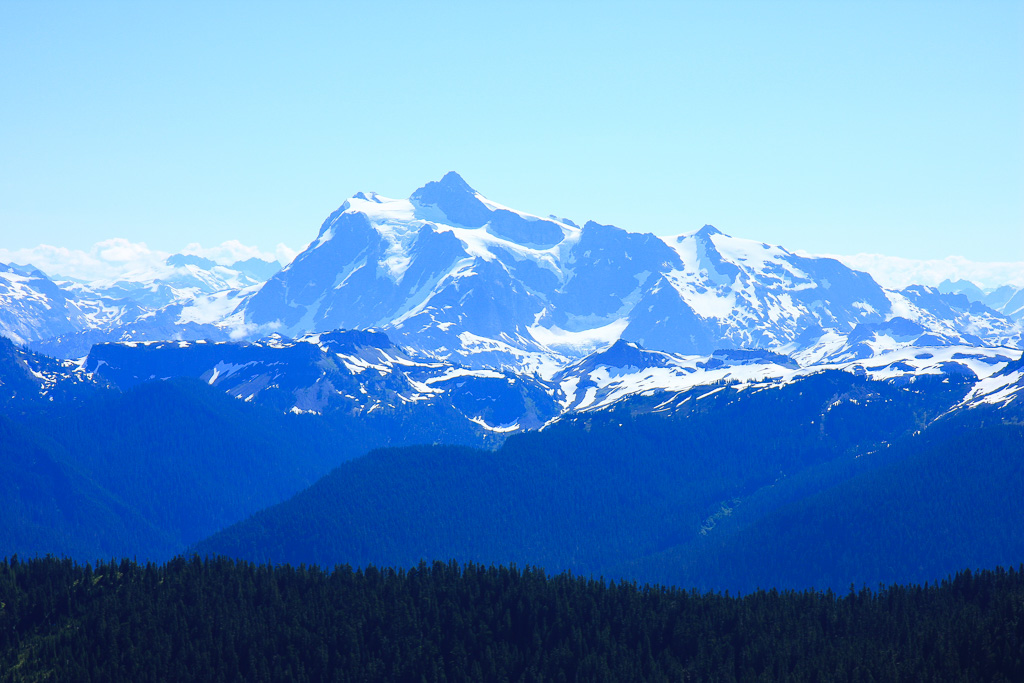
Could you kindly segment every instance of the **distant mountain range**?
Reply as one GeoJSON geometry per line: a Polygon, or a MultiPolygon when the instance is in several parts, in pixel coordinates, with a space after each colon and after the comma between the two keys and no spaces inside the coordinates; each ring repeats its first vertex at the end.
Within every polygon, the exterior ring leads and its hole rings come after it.
{"type": "Polygon", "coordinates": [[[378,328],[388,331],[399,343],[474,365],[509,366],[550,374],[550,370],[622,338],[654,349],[687,354],[708,354],[720,348],[763,348],[790,354],[812,348],[824,338],[850,334],[859,325],[879,325],[895,317],[907,318],[942,343],[1019,346],[1021,329],[1015,322],[966,298],[916,286],[897,292],[883,289],[870,277],[830,259],[800,257],[778,247],[729,237],[709,225],[692,234],[663,238],[590,222],[579,228],[572,221],[534,216],[506,208],[481,196],[453,172],[399,201],[360,192],[327,218],[314,242],[243,305],[245,322],[291,335],[332,328],[378,328]]]}
{"type": "Polygon", "coordinates": [[[421,557],[519,563],[713,588],[847,586],[852,581],[923,580],[965,566],[993,566],[1020,558],[1020,423],[1024,413],[1024,363],[1018,350],[908,346],[869,357],[802,368],[789,356],[762,350],[721,350],[704,357],[653,351],[622,340],[569,366],[552,378],[468,368],[399,348],[382,333],[347,331],[257,342],[134,342],[98,344],[84,361],[52,359],[0,339],[0,547],[4,552],[68,554],[83,560],[120,555],[163,559],[188,547],[261,561],[415,564],[421,557]],[[427,443],[441,447],[370,452],[373,448],[427,443]]]}
{"type": "Polygon", "coordinates": [[[17,265],[0,267],[0,338],[0,551],[65,554],[87,560],[118,555],[165,558],[189,548],[257,560],[407,564],[426,558],[539,564],[543,567],[715,588],[848,586],[850,581],[926,580],[964,567],[1012,562],[1021,558],[1021,420],[1024,415],[1023,327],[1013,291],[978,292],[960,283],[892,290],[832,259],[798,256],[783,248],[728,236],[710,226],[675,238],[633,233],[611,226],[526,214],[491,202],[452,173],[400,200],[359,192],[328,217],[310,245],[283,269],[257,259],[224,266],[195,256],[174,255],[159,269],[110,282],[76,282],[17,265]]]}
{"type": "Polygon", "coordinates": [[[971,301],[981,303],[1017,321],[1024,320],[1024,287],[1016,287],[1009,285],[1004,285],[991,290],[983,290],[973,283],[965,280],[945,280],[938,286],[938,290],[943,293],[952,293],[965,295],[971,301]]]}
{"type": "Polygon", "coordinates": [[[163,268],[113,282],[53,281],[40,271],[11,265],[0,269],[0,325],[8,336],[52,357],[76,359],[72,375],[126,390],[148,379],[187,377],[201,380],[239,398],[286,412],[368,415],[374,411],[443,405],[483,438],[537,428],[572,413],[605,409],[631,397],[658,396],[666,410],[674,396],[700,386],[788,384],[820,371],[836,369],[877,380],[909,381],[927,375],[965,376],[975,387],[959,406],[1018,402],[1022,331],[1015,296],[1006,288],[987,294],[962,282],[893,291],[832,259],[797,256],[780,247],[730,237],[709,226],[677,238],[631,233],[616,227],[520,213],[484,198],[453,172],[400,200],[359,192],[326,219],[315,240],[286,267],[253,259],[224,266],[194,255],[171,255],[163,268]]]}
{"type": "Polygon", "coordinates": [[[149,380],[187,377],[198,379],[244,401],[272,407],[281,412],[364,416],[447,406],[467,422],[464,427],[487,435],[538,428],[561,412],[552,385],[533,376],[485,369],[472,369],[437,360],[396,346],[383,332],[341,331],[308,335],[296,340],[274,338],[260,342],[130,342],[97,344],[81,366],[88,375],[124,391],[149,380]]]}
{"type": "Polygon", "coordinates": [[[93,343],[118,339],[146,338],[181,339],[228,339],[223,322],[241,300],[252,294],[258,286],[279,269],[279,264],[252,258],[225,266],[195,255],[174,254],[166,259],[165,267],[152,271],[134,273],[118,279],[91,281],[53,278],[33,267],[0,264],[0,333],[19,343],[28,343],[40,350],[63,358],[77,358],[87,354],[93,343]],[[208,324],[215,320],[221,322],[221,327],[208,324]]]}
{"type": "Polygon", "coordinates": [[[509,369],[550,378],[573,362],[620,339],[671,353],[707,355],[721,349],[763,349],[792,356],[802,365],[824,359],[835,349],[880,337],[894,324],[926,346],[1021,347],[1020,291],[996,291],[982,301],[974,292],[913,286],[899,291],[881,288],[870,276],[830,259],[799,256],[779,247],[727,236],[711,226],[673,238],[630,232],[613,226],[536,216],[510,209],[483,197],[453,172],[400,200],[359,192],[328,217],[309,246],[282,270],[255,260],[222,267],[200,258],[177,255],[168,260],[174,276],[133,282],[53,282],[42,273],[9,266],[0,273],[0,332],[49,354],[67,358],[84,356],[95,342],[183,339],[256,340],[275,333],[292,338],[339,329],[375,329],[387,332],[394,342],[433,357],[477,368],[509,369]]]}
{"type": "Polygon", "coordinates": [[[0,379],[0,400],[43,401],[79,394],[87,388],[126,391],[146,382],[185,378],[198,380],[237,399],[286,413],[364,417],[386,414],[428,415],[442,409],[447,422],[483,441],[499,441],[508,434],[536,429],[573,415],[610,409],[629,401],[636,411],[673,413],[725,389],[757,391],[793,385],[826,371],[839,371],[858,378],[904,386],[923,379],[950,378],[970,389],[946,408],[949,413],[981,406],[1024,410],[1024,362],[1020,349],[922,344],[921,326],[904,319],[895,319],[885,326],[857,328],[861,331],[842,338],[843,344],[814,349],[810,361],[766,350],[723,349],[704,356],[651,350],[623,340],[565,366],[548,379],[532,373],[469,367],[397,345],[383,332],[339,331],[307,335],[294,340],[278,336],[257,342],[166,341],[101,343],[94,346],[87,357],[76,361],[54,359],[9,345],[8,356],[24,370],[0,379]]]}

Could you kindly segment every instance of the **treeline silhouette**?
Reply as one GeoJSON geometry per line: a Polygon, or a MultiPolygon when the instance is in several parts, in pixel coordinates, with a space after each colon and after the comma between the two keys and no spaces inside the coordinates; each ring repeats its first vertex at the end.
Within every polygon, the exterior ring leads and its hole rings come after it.
{"type": "Polygon", "coordinates": [[[1024,567],[960,573],[940,583],[853,590],[843,596],[828,592],[756,591],[741,597],[545,573],[539,569],[434,562],[405,570],[267,566],[225,559],[176,558],[163,565],[110,561],[91,566],[49,558],[0,562],[0,681],[51,680],[100,681],[324,681],[757,681],[1024,680],[1024,567]]]}

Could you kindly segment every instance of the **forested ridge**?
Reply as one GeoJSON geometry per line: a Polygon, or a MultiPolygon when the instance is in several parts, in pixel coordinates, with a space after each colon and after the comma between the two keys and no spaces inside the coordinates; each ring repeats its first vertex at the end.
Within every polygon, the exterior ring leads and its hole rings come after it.
{"type": "MultiPolygon", "coordinates": [[[[143,383],[124,392],[92,388],[73,400],[0,402],[0,553],[69,555],[83,561],[123,555],[164,561],[223,527],[300,491],[341,463],[382,445],[438,440],[454,443],[481,443],[453,417],[453,409],[443,406],[418,412],[381,410],[369,417],[355,417],[339,412],[326,416],[282,414],[264,406],[238,400],[199,380],[187,378],[143,383]]],[[[0,376],[0,388],[10,389],[0,376]]]]}
{"type": "Polygon", "coordinates": [[[540,569],[435,562],[404,570],[271,566],[221,559],[177,558],[163,565],[110,561],[91,566],[53,558],[0,562],[0,681],[70,680],[81,681],[272,681],[412,681],[797,681],[1024,680],[1024,567],[974,572],[965,570],[940,583],[853,590],[845,594],[769,590],[734,596],[546,573],[540,569]]]}
{"type": "Polygon", "coordinates": [[[903,388],[838,373],[820,374],[789,387],[737,394],[728,386],[681,416],[631,412],[634,405],[574,417],[537,432],[514,436],[495,452],[439,445],[380,450],[347,463],[286,502],[260,512],[194,546],[199,555],[223,555],[259,562],[408,566],[439,557],[486,564],[532,564],[548,569],[712,590],[752,590],[758,587],[844,589],[850,585],[923,582],[968,567],[1010,566],[1024,560],[1024,426],[981,411],[933,422],[964,386],[937,376],[903,388]]]}

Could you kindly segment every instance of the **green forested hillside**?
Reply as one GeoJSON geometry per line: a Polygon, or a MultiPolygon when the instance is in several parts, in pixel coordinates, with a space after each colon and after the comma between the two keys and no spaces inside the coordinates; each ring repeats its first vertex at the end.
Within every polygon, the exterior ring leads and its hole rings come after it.
{"type": "Polygon", "coordinates": [[[219,529],[298,492],[341,463],[377,446],[443,438],[455,442],[477,443],[476,437],[440,408],[433,414],[380,413],[368,419],[339,414],[325,416],[289,415],[238,400],[195,379],[148,382],[126,391],[95,392],[76,401],[19,402],[17,413],[0,414],[0,518],[0,553],[68,555],[83,560],[124,555],[152,559],[167,558],[219,529]]]}
{"type": "Polygon", "coordinates": [[[900,586],[844,594],[766,591],[737,597],[545,574],[542,570],[434,563],[403,570],[338,567],[334,571],[179,558],[161,566],[124,561],[87,567],[53,559],[0,562],[0,681],[66,680],[85,681],[749,681],[1018,681],[1024,679],[1024,568],[962,573],[940,584],[900,586]]]}
{"type": "Polygon", "coordinates": [[[723,391],[683,415],[633,414],[628,405],[612,412],[584,415],[537,433],[512,437],[497,453],[444,446],[381,450],[345,464],[304,492],[196,545],[197,552],[273,562],[407,566],[441,557],[485,563],[531,563],[545,568],[714,589],[752,590],[760,586],[833,588],[941,576],[965,567],[1024,561],[1024,429],[1016,424],[986,424],[982,413],[920,430],[948,404],[942,393],[960,390],[938,377],[911,390],[859,380],[845,373],[826,373],[789,387],[736,396],[723,391]]]}
{"type": "Polygon", "coordinates": [[[616,573],[690,586],[751,590],[760,586],[872,586],[891,581],[925,581],[960,566],[990,567],[1024,560],[1024,426],[1017,424],[985,424],[983,419],[968,426],[961,420],[920,436],[905,438],[888,449],[889,465],[864,471],[834,485],[820,485],[821,472],[814,471],[787,479],[740,504],[709,531],[680,546],[616,569],[616,573]]]}

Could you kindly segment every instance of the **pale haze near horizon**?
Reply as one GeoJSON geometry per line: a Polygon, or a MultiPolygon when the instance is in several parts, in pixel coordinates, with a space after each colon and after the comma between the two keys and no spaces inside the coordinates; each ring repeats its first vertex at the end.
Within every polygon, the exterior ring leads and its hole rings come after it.
{"type": "Polygon", "coordinates": [[[51,4],[1,2],[0,57],[7,106],[0,109],[0,250],[7,254],[45,244],[84,251],[114,237],[164,252],[234,240],[280,258],[310,242],[326,215],[357,190],[400,197],[454,169],[484,195],[517,209],[666,235],[690,232],[709,222],[730,234],[812,253],[872,253],[917,260],[995,262],[1024,262],[1024,3],[763,3],[521,4],[516,6],[397,4],[51,4]]]}

